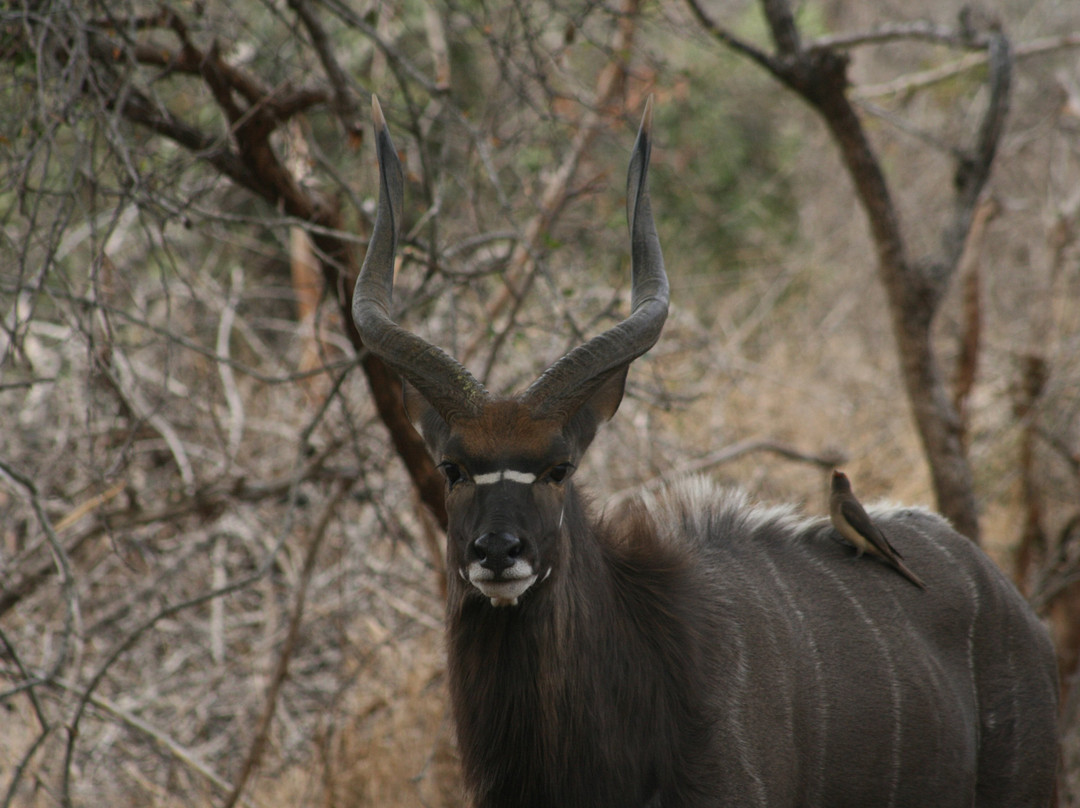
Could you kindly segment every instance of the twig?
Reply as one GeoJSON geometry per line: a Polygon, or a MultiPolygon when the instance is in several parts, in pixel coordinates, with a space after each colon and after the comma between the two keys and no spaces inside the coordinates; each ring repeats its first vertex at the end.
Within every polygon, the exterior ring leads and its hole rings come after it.
{"type": "Polygon", "coordinates": [[[842,452],[835,450],[826,450],[818,454],[804,452],[789,445],[768,439],[749,439],[735,443],[671,469],[641,484],[618,491],[609,498],[607,503],[608,507],[620,504],[640,492],[654,490],[667,484],[672,480],[702,472],[712,467],[733,461],[748,454],[756,452],[770,452],[790,460],[818,466],[827,469],[843,465],[847,458],[842,452]]]}
{"type": "MultiPolygon", "coordinates": [[[[270,567],[267,562],[259,570],[218,589],[212,589],[194,597],[162,608],[136,628],[113,648],[90,680],[82,694],[77,708],[68,728],[68,737],[63,764],[61,804],[68,807],[72,804],[70,792],[72,764],[76,739],[79,735],[78,728],[87,706],[92,702],[95,690],[115,662],[125,653],[149,630],[161,621],[190,608],[196,607],[214,599],[244,589],[263,578],[270,567]]],[[[283,543],[284,532],[281,543],[268,555],[268,559],[276,555],[283,543]]]]}
{"type": "Polygon", "coordinates": [[[933,149],[955,157],[959,156],[959,150],[955,147],[944,142],[939,138],[917,127],[891,111],[860,97],[852,98],[852,103],[868,114],[886,121],[897,130],[929,146],[933,149]]]}
{"type": "MultiPolygon", "coordinates": [[[[1012,63],[1009,40],[993,25],[985,34],[990,70],[989,78],[990,100],[977,132],[974,148],[957,152],[952,215],[943,230],[941,251],[929,260],[912,261],[889,184],[863,124],[849,96],[849,54],[836,48],[801,48],[789,0],[762,0],[762,6],[776,49],[776,56],[765,58],[752,50],[748,53],[780,81],[814,107],[831,133],[867,217],[877,254],[877,269],[889,300],[893,328],[903,368],[904,385],[929,464],[938,508],[960,531],[978,544],[980,531],[971,470],[955,411],[937,369],[938,361],[930,335],[931,326],[961,256],[975,206],[985,184],[999,143],[1008,106],[1012,63]]],[[[730,47],[731,37],[710,21],[712,35],[730,47]]],[[[687,0],[700,18],[708,19],[695,5],[696,0],[687,0]]],[[[976,36],[964,26],[964,39],[976,36]]]]}
{"type": "Polygon", "coordinates": [[[988,55],[989,75],[987,81],[990,97],[972,148],[960,154],[953,180],[955,191],[953,216],[943,233],[943,259],[948,272],[955,273],[961,260],[973,223],[974,213],[990,173],[1004,129],[1011,102],[1012,73],[1014,62],[1010,41],[999,31],[992,31],[989,36],[988,55]]]}
{"type": "Polygon", "coordinates": [[[297,15],[306,29],[333,91],[333,108],[350,137],[362,138],[363,128],[359,112],[349,85],[348,74],[337,59],[330,42],[330,37],[319,18],[311,9],[305,0],[288,0],[289,5],[297,15]]]}
{"type": "MultiPolygon", "coordinates": [[[[219,598],[211,601],[209,625],[211,658],[216,665],[221,666],[225,659],[225,609],[223,600],[219,598]]],[[[216,535],[212,538],[213,546],[211,553],[212,579],[212,588],[221,589],[227,582],[227,572],[225,562],[227,546],[227,538],[223,535],[216,535]]]]}
{"type": "Polygon", "coordinates": [[[51,727],[33,688],[44,679],[33,678],[24,665],[15,645],[10,641],[5,633],[0,628],[0,639],[18,670],[24,682],[34,682],[30,687],[21,686],[11,691],[4,693],[0,693],[0,702],[17,692],[26,690],[39,722],[43,730],[49,730],[51,727]]]}
{"type": "Polygon", "coordinates": [[[830,35],[818,38],[809,43],[808,49],[828,49],[833,48],[848,49],[860,46],[885,44],[901,40],[916,40],[958,47],[965,47],[975,49],[985,49],[989,43],[989,35],[980,32],[956,29],[922,20],[905,23],[891,23],[876,28],[872,31],[830,35]]]}
{"type": "Polygon", "coordinates": [[[418,609],[386,589],[372,582],[370,587],[379,592],[379,598],[400,614],[433,631],[441,632],[443,628],[442,622],[418,609]]]}
{"type": "MultiPolygon", "coordinates": [[[[107,698],[96,695],[89,695],[88,702],[93,706],[112,716],[131,728],[149,737],[177,760],[204,778],[221,791],[227,791],[230,785],[206,763],[193,752],[160,729],[125,710],[107,698]]],[[[82,693],[77,686],[61,679],[51,679],[49,684],[69,692],[77,694],[82,693]]],[[[251,805],[251,801],[247,799],[246,804],[251,805]]]]}
{"type": "MultiPolygon", "coordinates": [[[[43,680],[32,677],[24,665],[13,643],[9,640],[4,632],[0,629],[0,639],[18,670],[23,680],[22,684],[17,690],[25,690],[37,717],[41,728],[39,735],[27,749],[12,771],[8,787],[1,808],[7,808],[11,805],[23,774],[39,748],[43,745],[53,728],[45,714],[36,692],[36,688],[43,680]]],[[[12,694],[0,694],[0,701],[12,694]]]]}
{"type": "Polygon", "coordinates": [[[290,662],[298,640],[309,584],[314,571],[318,553],[332,518],[351,489],[351,484],[342,483],[319,517],[306,552],[286,635],[264,698],[264,707],[256,726],[248,752],[241,766],[239,775],[223,804],[223,808],[232,808],[240,798],[252,773],[259,763],[264,752],[269,731],[277,706],[280,690],[287,676],[290,662]]]}
{"type": "Polygon", "coordinates": [[[1053,563],[1041,567],[1038,578],[1032,587],[1029,602],[1037,612],[1044,614],[1052,603],[1080,580],[1080,515],[1073,515],[1061,530],[1056,543],[1057,547],[1053,563]]]}
{"type": "MultiPolygon", "coordinates": [[[[624,0],[621,12],[622,19],[612,47],[613,57],[600,72],[594,97],[585,112],[570,146],[559,165],[551,174],[540,196],[539,210],[526,225],[522,239],[515,244],[507,271],[504,289],[488,308],[486,321],[497,324],[493,329],[496,337],[492,344],[481,380],[485,379],[510,331],[521,302],[533,285],[539,266],[537,254],[542,242],[562,213],[570,194],[570,187],[580,163],[600,132],[607,117],[607,110],[616,103],[624,88],[625,62],[636,32],[636,20],[641,0],[624,0]]],[[[487,338],[488,331],[482,328],[462,353],[462,362],[466,364],[487,338]]]]}
{"type": "Polygon", "coordinates": [[[134,372],[124,352],[114,345],[110,353],[111,368],[101,368],[103,377],[109,380],[115,392],[129,409],[135,418],[146,423],[161,436],[174,460],[185,490],[190,495],[196,490],[196,479],[193,467],[183,441],[171,424],[156,408],[148,403],[139,391],[134,372]]]}
{"type": "Polygon", "coordinates": [[[330,10],[349,26],[359,31],[369,38],[387,58],[394,65],[431,96],[439,96],[439,89],[433,81],[395,46],[390,43],[374,28],[365,21],[361,13],[355,10],[343,0],[321,0],[321,4],[330,10]]]}
{"type": "Polygon", "coordinates": [[[686,0],[689,7],[694,16],[708,33],[724,45],[756,62],[772,73],[776,73],[776,64],[772,56],[760,49],[737,37],[727,30],[718,25],[712,17],[708,15],[697,0],[686,0]]]}
{"type": "MultiPolygon", "coordinates": [[[[202,488],[178,503],[171,503],[152,510],[131,507],[99,514],[96,522],[71,538],[64,549],[68,555],[74,553],[87,541],[97,537],[107,530],[123,531],[154,524],[172,522],[197,514],[211,518],[231,502],[258,502],[268,499],[288,497],[297,483],[318,480],[355,479],[356,469],[347,468],[329,469],[325,467],[326,459],[340,447],[330,444],[298,472],[264,482],[251,482],[242,476],[225,480],[206,488],[202,488]]],[[[0,592],[0,617],[35,590],[55,569],[55,563],[46,563],[23,575],[0,592]]]]}
{"type": "Polygon", "coordinates": [[[959,269],[962,285],[962,335],[955,365],[953,388],[953,404],[961,420],[961,428],[966,435],[969,420],[968,403],[976,378],[982,330],[981,253],[985,241],[987,226],[1000,210],[1000,204],[991,196],[986,196],[976,210],[959,265],[959,269]]]}
{"type": "MultiPolygon", "coordinates": [[[[243,435],[245,416],[243,399],[239,392],[231,365],[226,361],[217,365],[229,414],[225,466],[225,470],[231,470],[238,454],[243,435]]],[[[219,320],[215,350],[218,355],[227,359],[230,355],[230,341],[243,282],[243,270],[237,266],[232,269],[230,291],[219,320]]]]}
{"type": "Polygon", "coordinates": [[[288,507],[276,542],[268,551],[257,568],[250,574],[218,588],[209,590],[193,597],[163,607],[140,624],[109,651],[89,681],[68,726],[68,737],[64,754],[60,802],[66,808],[71,807],[71,774],[76,741],[79,736],[79,725],[92,696],[112,666],[124,654],[148,631],[165,619],[218,598],[244,589],[261,580],[269,573],[291,532],[298,495],[301,467],[300,462],[306,451],[307,444],[306,435],[301,438],[294,466],[295,470],[288,492],[288,507]]]}
{"type": "Polygon", "coordinates": [[[112,486],[104,492],[93,497],[81,503],[56,523],[55,530],[58,535],[90,513],[96,511],[121,493],[125,488],[127,484],[125,479],[112,486]]]}
{"type": "MultiPolygon", "coordinates": [[[[120,318],[153,334],[165,338],[171,344],[191,351],[215,363],[224,363],[248,377],[266,384],[293,384],[335,370],[356,365],[360,359],[353,357],[331,362],[311,370],[276,374],[271,375],[229,357],[219,355],[216,351],[199,344],[183,334],[178,333],[119,308],[110,306],[86,297],[73,294],[63,289],[45,286],[40,288],[19,284],[8,285],[0,282],[0,294],[15,294],[29,291],[47,293],[50,297],[90,309],[96,308],[112,316],[120,318]]],[[[283,217],[279,220],[263,222],[270,227],[294,225],[299,221],[294,217],[283,217]]],[[[309,227],[305,224],[306,229],[327,233],[327,228],[309,227]]],[[[51,382],[55,379],[37,379],[33,383],[51,382]]]]}
{"type": "Polygon", "coordinates": [[[434,65],[434,80],[435,88],[443,93],[449,92],[451,85],[451,63],[446,35],[445,26],[437,8],[432,4],[431,0],[424,0],[423,5],[423,14],[427,39],[428,49],[434,65]]]}
{"type": "Polygon", "coordinates": [[[34,482],[9,464],[0,458],[0,470],[24,489],[41,528],[45,534],[53,556],[53,565],[60,570],[62,591],[66,608],[64,629],[61,635],[60,647],[53,665],[49,667],[48,677],[56,676],[67,660],[70,650],[70,646],[79,618],[79,605],[77,592],[68,555],[41,503],[38,490],[34,482]]]}
{"type": "Polygon", "coordinates": [[[35,740],[26,750],[22,757],[13,769],[11,780],[1,808],[11,808],[18,786],[27,767],[40,747],[44,744],[50,733],[51,729],[43,729],[35,740]]]}
{"type": "MultiPolygon", "coordinates": [[[[855,98],[865,98],[910,93],[950,79],[985,65],[990,57],[984,50],[976,53],[967,54],[958,59],[927,70],[909,74],[890,81],[873,85],[864,85],[854,88],[850,94],[855,98]]],[[[1055,51],[1080,47],[1080,32],[1056,37],[1049,37],[1037,39],[1016,46],[1013,55],[1016,60],[1048,54],[1055,51]]]]}

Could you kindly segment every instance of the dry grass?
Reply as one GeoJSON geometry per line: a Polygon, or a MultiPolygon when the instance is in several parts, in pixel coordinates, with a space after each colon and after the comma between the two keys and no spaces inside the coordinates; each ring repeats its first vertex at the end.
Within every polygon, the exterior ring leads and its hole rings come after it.
{"type": "MultiPolygon", "coordinates": [[[[306,550],[329,507],[329,526],[309,586],[299,639],[277,702],[265,753],[239,804],[259,806],[462,806],[448,710],[437,577],[415,501],[355,370],[322,412],[322,396],[290,375],[307,349],[295,339],[289,291],[263,266],[235,275],[236,253],[209,250],[198,234],[178,234],[170,246],[177,263],[161,276],[133,271],[148,264],[132,231],[113,302],[136,316],[111,322],[108,341],[93,314],[53,299],[27,326],[23,372],[52,382],[0,389],[5,422],[1,459],[33,477],[35,493],[6,479],[0,487],[0,593],[22,583],[33,568],[45,573],[0,623],[0,790],[21,775],[13,806],[57,806],[66,785],[74,804],[159,808],[220,805],[247,753],[294,608],[306,550]],[[216,278],[234,278],[238,299],[229,347],[240,367],[230,383],[218,363],[179,346],[193,334],[212,345],[229,300],[216,278]],[[55,528],[72,576],[66,588],[43,523],[55,528]],[[129,364],[132,376],[110,380],[104,369],[129,364]],[[333,490],[345,480],[351,495],[333,508],[333,490]],[[206,594],[233,583],[237,590],[210,599],[206,594]],[[196,485],[186,485],[180,470],[186,464],[196,485]]],[[[803,147],[785,179],[798,191],[799,242],[789,253],[774,245],[764,268],[732,279],[682,265],[676,244],[667,247],[674,285],[672,315],[660,345],[634,366],[621,412],[597,439],[582,473],[599,506],[658,477],[695,469],[767,500],[794,501],[813,514],[825,510],[826,469],[763,451],[708,465],[708,457],[740,441],[759,438],[817,456],[841,452],[860,497],[933,506],[928,474],[911,424],[865,227],[820,126],[795,110],[803,147]]],[[[1057,270],[1049,266],[1053,226],[1080,181],[1079,121],[1051,102],[1055,64],[1030,62],[1019,70],[1013,120],[993,183],[1005,211],[991,229],[984,256],[985,344],[969,430],[987,547],[1008,569],[1022,519],[1017,463],[1018,424],[1013,409],[1019,355],[1044,350],[1054,372],[1037,416],[1050,432],[1075,447],[1080,430],[1080,258],[1071,244],[1057,270]]],[[[570,243],[520,315],[521,332],[501,357],[497,379],[528,379],[568,338],[551,332],[549,289],[578,288],[570,302],[582,324],[609,303],[608,288],[585,289],[570,243]]],[[[936,237],[935,194],[949,183],[943,160],[908,140],[880,133],[888,167],[909,180],[898,186],[906,223],[924,244],[936,237]]],[[[1076,510],[1077,479],[1058,451],[1043,445],[1044,519],[1052,537],[1076,510]]],[[[438,305],[420,327],[448,345],[469,342],[483,294],[472,288],[438,305]]],[[[946,362],[955,353],[959,301],[948,302],[938,336],[946,362]]],[[[1016,3],[1010,17],[1018,36],[1040,34],[1050,25],[1016,3]]],[[[953,99],[932,94],[914,114],[929,122],[950,112],[953,99]]],[[[1060,16],[1053,29],[1080,25],[1076,10],[1039,11],[1060,16]]],[[[857,68],[871,78],[889,67],[866,59],[857,68]]],[[[1080,772],[1073,728],[1067,762],[1080,772]]],[[[1055,63],[1075,74],[1075,56],[1055,63]]],[[[1075,783],[1064,804],[1080,805],[1075,783]]]]}

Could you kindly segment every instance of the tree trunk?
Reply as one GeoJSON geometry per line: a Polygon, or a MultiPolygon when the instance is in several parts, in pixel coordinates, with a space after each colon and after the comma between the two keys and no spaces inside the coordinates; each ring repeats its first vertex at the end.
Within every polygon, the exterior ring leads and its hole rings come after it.
{"type": "MultiPolygon", "coordinates": [[[[837,145],[866,216],[876,248],[878,272],[887,295],[905,391],[931,473],[937,508],[962,533],[978,543],[980,535],[973,477],[966,453],[964,419],[949,393],[933,344],[931,325],[960,262],[973,219],[974,211],[990,170],[1007,113],[1012,60],[1007,39],[997,29],[983,35],[967,30],[937,34],[944,42],[988,49],[990,56],[990,101],[971,150],[957,150],[953,213],[943,227],[941,254],[916,263],[910,259],[888,184],[852,103],[848,100],[847,55],[834,43],[803,45],[788,0],[761,0],[777,53],[768,54],[721,29],[694,0],[686,0],[701,24],[726,46],[754,60],[805,100],[823,119],[837,145]]],[[[906,35],[902,28],[862,39],[895,39],[906,35]]]]}

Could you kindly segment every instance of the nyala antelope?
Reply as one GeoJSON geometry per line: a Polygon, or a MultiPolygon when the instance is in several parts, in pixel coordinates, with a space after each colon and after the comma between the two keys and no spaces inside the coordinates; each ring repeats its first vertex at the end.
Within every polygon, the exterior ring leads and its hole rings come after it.
{"type": "Polygon", "coordinates": [[[669,291],[646,182],[650,156],[651,112],[647,105],[629,166],[627,204],[632,254],[632,311],[626,319],[563,356],[518,396],[494,396],[452,357],[392,321],[393,260],[402,216],[402,170],[377,100],[374,109],[380,185],[377,219],[354,295],[353,316],[367,347],[402,375],[408,409],[445,479],[448,516],[446,616],[449,684],[466,788],[478,808],[689,808],[693,806],[868,808],[1041,808],[1051,801],[1055,775],[1056,672],[1049,636],[1011,583],[978,548],[929,511],[903,508],[873,511],[872,518],[917,570],[926,589],[913,586],[885,566],[853,560],[827,520],[798,518],[790,508],[755,508],[742,497],[695,479],[599,520],[591,514],[574,475],[599,426],[616,414],[630,363],[656,343],[668,311],[669,291]]]}

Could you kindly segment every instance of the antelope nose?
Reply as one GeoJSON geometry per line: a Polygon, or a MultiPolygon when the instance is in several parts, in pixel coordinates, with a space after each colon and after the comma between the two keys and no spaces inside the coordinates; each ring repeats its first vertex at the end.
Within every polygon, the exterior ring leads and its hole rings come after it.
{"type": "Polygon", "coordinates": [[[492,533],[483,534],[473,542],[473,549],[481,566],[497,574],[503,572],[514,564],[522,551],[522,541],[516,536],[509,533],[492,533]]]}

